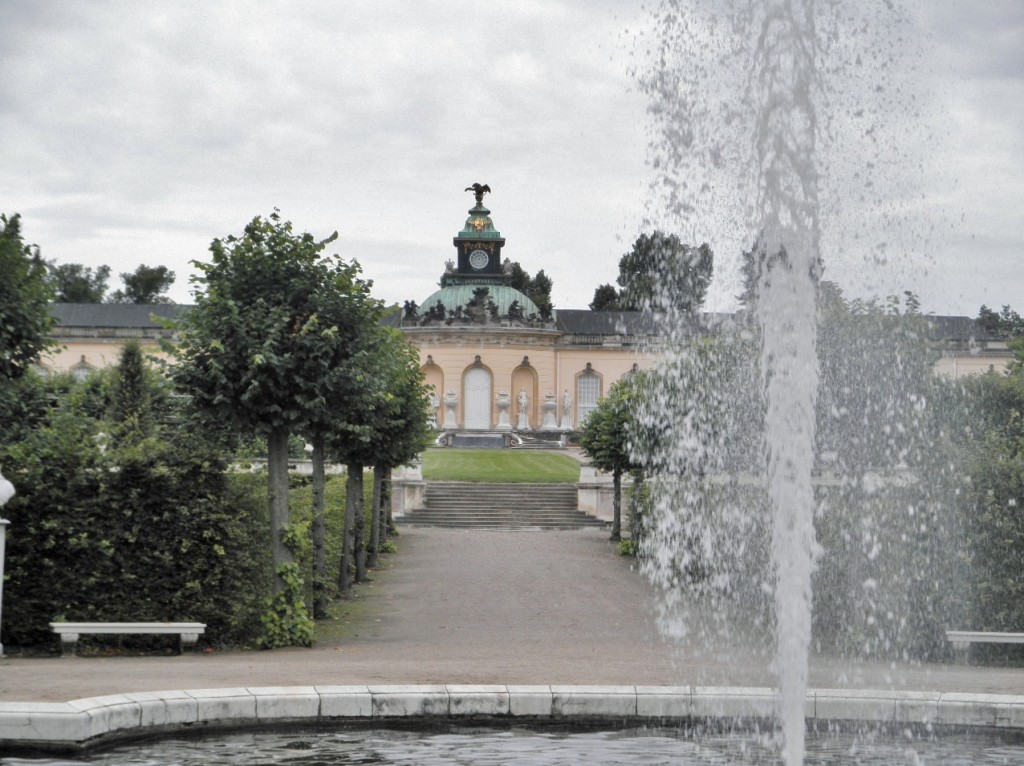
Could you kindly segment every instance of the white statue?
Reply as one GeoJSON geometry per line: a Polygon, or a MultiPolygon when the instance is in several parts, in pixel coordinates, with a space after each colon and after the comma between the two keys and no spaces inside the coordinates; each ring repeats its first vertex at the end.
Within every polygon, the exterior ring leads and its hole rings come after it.
{"type": "Polygon", "coordinates": [[[565,389],[562,396],[562,415],[561,428],[564,430],[571,430],[572,426],[572,407],[573,401],[568,389],[565,389]]]}
{"type": "Polygon", "coordinates": [[[530,430],[528,409],[529,405],[529,396],[523,387],[517,396],[518,410],[517,429],[520,431],[530,430]]]}
{"type": "Polygon", "coordinates": [[[3,507],[16,493],[14,486],[3,475],[0,471],[0,507],[3,507]]]}

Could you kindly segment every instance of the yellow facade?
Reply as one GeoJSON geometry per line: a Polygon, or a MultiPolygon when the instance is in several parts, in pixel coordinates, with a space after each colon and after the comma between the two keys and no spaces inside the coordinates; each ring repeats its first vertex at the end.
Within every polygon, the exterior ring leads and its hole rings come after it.
{"type": "Polygon", "coordinates": [[[594,345],[580,346],[565,344],[565,334],[556,329],[466,326],[449,328],[402,328],[406,335],[419,348],[421,363],[427,383],[436,392],[438,399],[437,421],[445,424],[445,399],[454,394],[456,428],[467,428],[466,394],[467,376],[474,370],[482,370],[490,384],[488,423],[486,427],[472,426],[478,430],[498,427],[500,415],[498,400],[500,394],[506,391],[512,402],[509,413],[513,426],[517,425],[520,393],[525,392],[528,402],[525,410],[531,430],[540,429],[544,421],[544,402],[550,396],[556,403],[556,420],[561,428],[565,412],[565,395],[570,399],[569,422],[578,425],[580,414],[580,376],[591,375],[600,398],[611,384],[635,370],[653,367],[655,359],[639,347],[594,345]]]}

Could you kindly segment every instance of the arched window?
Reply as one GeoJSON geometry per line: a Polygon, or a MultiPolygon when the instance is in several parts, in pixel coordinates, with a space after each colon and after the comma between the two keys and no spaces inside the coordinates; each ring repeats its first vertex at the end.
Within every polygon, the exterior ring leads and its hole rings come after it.
{"type": "Polygon", "coordinates": [[[577,376],[577,416],[579,425],[583,424],[591,412],[597,408],[600,397],[601,379],[588,362],[585,370],[577,376]]]}
{"type": "Polygon", "coordinates": [[[72,366],[69,371],[74,378],[79,381],[84,381],[95,369],[92,365],[87,362],[84,353],[79,362],[72,366]]]}

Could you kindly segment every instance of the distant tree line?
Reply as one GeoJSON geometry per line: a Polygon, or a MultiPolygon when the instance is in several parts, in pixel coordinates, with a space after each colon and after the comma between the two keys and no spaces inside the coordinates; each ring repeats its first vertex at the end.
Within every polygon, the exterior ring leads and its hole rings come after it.
{"type": "Polygon", "coordinates": [[[107,292],[111,269],[105,265],[94,268],[75,263],[48,262],[47,267],[56,302],[69,303],[119,303],[152,304],[167,303],[171,301],[165,294],[175,281],[175,273],[164,266],[139,265],[134,272],[126,272],[119,274],[124,286],[112,293],[107,292]]]}

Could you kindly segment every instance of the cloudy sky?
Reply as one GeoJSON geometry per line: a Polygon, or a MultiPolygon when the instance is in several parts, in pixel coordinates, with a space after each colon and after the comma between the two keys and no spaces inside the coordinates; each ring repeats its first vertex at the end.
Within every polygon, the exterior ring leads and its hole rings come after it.
{"type": "MultiPolygon", "coordinates": [[[[299,229],[321,236],[340,232],[331,252],[357,259],[384,301],[423,300],[433,289],[473,200],[463,189],[475,181],[494,189],[486,201],[507,243],[504,253],[532,272],[542,268],[553,277],[555,307],[585,308],[598,284],[615,280],[618,259],[652,220],[694,239],[708,239],[716,253],[716,280],[706,308],[729,309],[736,290],[736,259],[750,232],[706,220],[674,220],[651,190],[650,145],[661,141],[635,73],[650,72],[655,23],[638,2],[543,0],[508,3],[455,2],[47,2],[0,0],[0,211],[22,213],[25,238],[39,245],[46,259],[130,271],[140,264],[170,266],[179,276],[171,297],[188,302],[191,259],[205,260],[210,239],[240,232],[246,221],[277,209],[299,229]]],[[[874,142],[835,141],[845,158],[830,160],[829,169],[872,167],[870,205],[845,204],[853,171],[825,197],[825,271],[852,295],[915,289],[929,312],[975,314],[980,303],[1024,309],[1024,18],[1021,0],[934,1],[912,8],[901,38],[883,44],[913,52],[908,71],[883,61],[860,79],[906,82],[915,94],[866,131],[874,142]]],[[[837,136],[862,130],[854,114],[857,88],[832,99],[837,136]]],[[[712,56],[708,50],[674,52],[679,60],[712,56]]]]}

